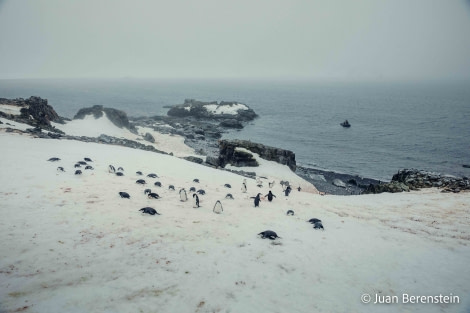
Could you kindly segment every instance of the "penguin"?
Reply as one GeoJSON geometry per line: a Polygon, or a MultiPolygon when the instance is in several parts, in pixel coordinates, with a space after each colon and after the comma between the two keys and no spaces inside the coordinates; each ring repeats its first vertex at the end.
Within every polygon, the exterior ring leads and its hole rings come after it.
{"type": "Polygon", "coordinates": [[[52,157],[46,161],[55,162],[62,160],[61,159],[57,157],[52,157]]]}
{"type": "Polygon", "coordinates": [[[272,195],[271,189],[268,194],[265,196],[267,197],[269,202],[271,202],[273,199],[273,197],[277,197],[273,194],[272,195]]]}
{"type": "Polygon", "coordinates": [[[180,201],[184,202],[188,200],[186,192],[184,188],[183,188],[181,189],[180,189],[179,193],[180,197],[180,201]]]}
{"type": "Polygon", "coordinates": [[[288,210],[286,214],[286,215],[290,216],[288,215],[293,216],[294,215],[294,211],[292,210],[288,210]]]}
{"type": "Polygon", "coordinates": [[[243,182],[242,185],[241,191],[244,193],[248,192],[247,191],[247,187],[245,182],[243,182]]]}
{"type": "Polygon", "coordinates": [[[124,170],[121,166],[120,168],[119,166],[118,171],[124,171],[124,170]]]}
{"type": "Polygon", "coordinates": [[[126,192],[119,192],[119,194],[121,198],[125,198],[130,199],[130,195],[126,192]]]}
{"type": "Polygon", "coordinates": [[[213,211],[214,213],[219,214],[223,212],[223,208],[221,202],[218,200],[217,200],[214,206],[213,211]]]}
{"type": "Polygon", "coordinates": [[[82,165],[86,165],[88,164],[84,161],[79,161],[77,163],[82,165]]]}
{"type": "Polygon", "coordinates": [[[113,165],[109,165],[108,169],[109,173],[115,173],[116,171],[115,167],[113,165]]]}
{"type": "Polygon", "coordinates": [[[145,189],[144,192],[144,194],[148,194],[152,193],[151,189],[145,189]]]}
{"type": "Polygon", "coordinates": [[[169,185],[168,189],[171,190],[173,190],[174,192],[175,188],[174,185],[169,185]]]}
{"type": "Polygon", "coordinates": [[[287,186],[285,190],[284,189],[285,195],[285,196],[289,196],[289,195],[291,191],[292,190],[290,186],[287,186]]]}
{"type": "Polygon", "coordinates": [[[256,197],[254,197],[254,203],[255,207],[259,207],[259,204],[261,200],[260,197],[261,193],[258,193],[256,197]]]}
{"type": "Polygon", "coordinates": [[[116,174],[115,172],[116,176],[123,176],[125,175],[121,172],[116,172],[116,174]]]}
{"type": "Polygon", "coordinates": [[[201,207],[199,205],[199,199],[196,193],[194,193],[193,196],[193,208],[197,208],[201,207]]]}
{"type": "Polygon", "coordinates": [[[296,189],[300,192],[301,191],[301,187],[300,186],[296,189]]]}
{"type": "Polygon", "coordinates": [[[93,170],[94,168],[92,166],[88,165],[85,167],[85,170],[93,170]]]}
{"type": "Polygon", "coordinates": [[[196,179],[193,179],[194,184],[195,183],[199,183],[200,182],[199,179],[195,178],[196,179]]]}
{"type": "Polygon", "coordinates": [[[86,157],[83,159],[87,162],[92,162],[92,160],[90,158],[86,157]]]}
{"type": "Polygon", "coordinates": [[[161,182],[158,181],[153,184],[158,187],[162,187],[162,186],[161,182]]]}
{"type": "Polygon", "coordinates": [[[206,194],[205,190],[201,189],[200,189],[196,192],[201,195],[205,195],[206,194]]]}
{"type": "Polygon", "coordinates": [[[139,175],[143,175],[143,173],[141,171],[137,171],[136,174],[139,175]]]}
{"type": "Polygon", "coordinates": [[[161,197],[156,193],[151,193],[153,192],[149,193],[148,193],[147,197],[150,199],[158,199],[161,197]]]}
{"type": "Polygon", "coordinates": [[[274,180],[271,182],[269,182],[269,188],[273,188],[275,181],[274,180]]]}
{"type": "Polygon", "coordinates": [[[156,178],[159,176],[157,174],[151,173],[146,176],[152,178],[156,178]]]}
{"type": "Polygon", "coordinates": [[[82,174],[81,170],[76,170],[75,173],[75,175],[81,175],[82,174]]]}
{"type": "Polygon", "coordinates": [[[74,168],[81,168],[81,165],[77,163],[77,164],[74,165],[74,168]]]}
{"type": "Polygon", "coordinates": [[[196,188],[194,187],[190,187],[189,192],[196,192],[196,188]]]}
{"type": "Polygon", "coordinates": [[[229,188],[231,188],[231,185],[227,183],[228,184],[224,184],[224,187],[229,188]]]}
{"type": "Polygon", "coordinates": [[[57,171],[65,172],[65,171],[63,167],[59,167],[58,166],[57,171]]]}

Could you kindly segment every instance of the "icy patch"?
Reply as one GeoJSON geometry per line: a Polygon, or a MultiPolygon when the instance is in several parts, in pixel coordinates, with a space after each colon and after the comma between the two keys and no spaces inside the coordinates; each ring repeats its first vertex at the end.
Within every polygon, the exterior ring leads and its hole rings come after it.
{"type": "Polygon", "coordinates": [[[220,105],[212,104],[206,105],[204,106],[208,112],[213,114],[216,115],[225,114],[232,115],[236,115],[238,112],[238,110],[248,110],[248,108],[246,105],[239,103],[232,105],[220,105]]]}

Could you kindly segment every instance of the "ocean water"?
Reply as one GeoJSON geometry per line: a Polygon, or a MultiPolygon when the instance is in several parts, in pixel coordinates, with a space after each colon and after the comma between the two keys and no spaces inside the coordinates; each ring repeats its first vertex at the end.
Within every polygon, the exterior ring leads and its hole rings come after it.
{"type": "Polygon", "coordinates": [[[470,163],[470,82],[437,83],[349,83],[294,81],[214,80],[166,80],[132,79],[86,80],[68,79],[64,80],[0,80],[0,97],[5,98],[27,97],[36,95],[47,99],[60,115],[71,118],[81,108],[98,104],[123,110],[130,116],[146,116],[167,114],[164,106],[183,103],[185,97],[205,101],[238,101],[247,104],[261,116],[246,126],[243,130],[230,132],[223,137],[246,139],[294,151],[299,165],[383,180],[388,180],[401,168],[415,168],[460,176],[470,176],[470,169],[461,166],[470,163]],[[338,124],[347,118],[352,127],[344,128],[338,124]]]}

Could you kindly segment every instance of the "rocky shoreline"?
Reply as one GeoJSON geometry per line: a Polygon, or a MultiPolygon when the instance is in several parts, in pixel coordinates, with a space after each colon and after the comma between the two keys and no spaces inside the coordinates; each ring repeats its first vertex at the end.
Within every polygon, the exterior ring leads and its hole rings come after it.
{"type": "MultiPolygon", "coordinates": [[[[470,183],[467,177],[459,178],[416,170],[401,170],[388,182],[381,182],[373,179],[300,166],[296,164],[294,152],[244,140],[221,140],[223,134],[245,127],[243,126],[257,117],[256,113],[246,105],[235,102],[203,102],[192,99],[186,99],[183,105],[171,106],[167,116],[137,117],[128,118],[126,112],[101,106],[80,109],[73,119],[82,119],[92,114],[96,119],[104,114],[118,127],[124,127],[137,134],[136,127],[148,127],[162,134],[172,134],[184,137],[184,143],[195,150],[200,157],[185,157],[190,161],[221,169],[228,164],[236,166],[253,167],[253,171],[233,171],[243,176],[252,177],[256,175],[256,161],[251,153],[255,153],[264,159],[286,165],[299,176],[313,184],[321,193],[337,195],[356,195],[364,193],[401,192],[430,187],[443,188],[443,192],[457,192],[470,189],[470,183]]],[[[25,131],[41,138],[75,140],[123,146],[166,154],[151,145],[131,140],[104,135],[97,137],[75,136],[66,135],[51,125],[51,122],[65,123],[68,119],[58,116],[52,107],[47,104],[47,100],[39,97],[31,97],[27,99],[16,99],[12,100],[0,98],[0,103],[20,107],[20,115],[7,114],[0,111],[0,116],[10,120],[28,124],[34,127],[25,131]]],[[[151,142],[155,141],[150,134],[146,134],[143,139],[151,142]]],[[[20,131],[7,128],[7,132],[20,131]]]]}

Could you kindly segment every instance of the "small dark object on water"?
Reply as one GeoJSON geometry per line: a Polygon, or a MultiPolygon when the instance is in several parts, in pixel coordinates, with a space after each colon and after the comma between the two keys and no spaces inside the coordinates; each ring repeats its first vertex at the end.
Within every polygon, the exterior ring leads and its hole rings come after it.
{"type": "Polygon", "coordinates": [[[281,238],[275,232],[270,230],[266,230],[266,231],[260,233],[257,235],[261,235],[262,240],[263,239],[267,238],[273,240],[275,240],[277,238],[281,238]]]}
{"type": "Polygon", "coordinates": [[[135,182],[138,184],[146,184],[145,180],[141,179],[140,179],[135,182]]]}
{"type": "Polygon", "coordinates": [[[294,211],[292,210],[288,210],[286,214],[292,216],[294,215],[294,211]]]}
{"type": "Polygon", "coordinates": [[[61,159],[56,157],[52,157],[46,161],[54,162],[58,161],[61,159]]]}
{"type": "Polygon", "coordinates": [[[231,188],[231,185],[229,184],[225,184],[224,187],[229,188],[231,188]]]}
{"type": "Polygon", "coordinates": [[[152,178],[157,178],[158,176],[158,175],[154,173],[151,173],[146,176],[152,178]]]}
{"type": "Polygon", "coordinates": [[[205,193],[205,190],[201,189],[196,192],[201,195],[205,195],[206,191],[205,193]]]}
{"type": "Polygon", "coordinates": [[[119,194],[121,198],[125,198],[130,199],[130,195],[126,192],[119,192],[119,194]]]}
{"type": "Polygon", "coordinates": [[[345,122],[340,123],[341,126],[346,127],[351,127],[350,122],[349,124],[348,120],[343,121],[345,122]]]}
{"type": "Polygon", "coordinates": [[[470,168],[470,165],[467,164],[463,164],[462,167],[466,168],[470,168]]]}
{"type": "Polygon", "coordinates": [[[140,211],[143,213],[146,213],[152,215],[156,215],[154,214],[161,215],[154,209],[149,207],[145,207],[139,210],[140,211]]]}
{"type": "Polygon", "coordinates": [[[232,199],[233,200],[234,199],[232,194],[230,193],[229,193],[224,197],[227,199],[232,199]]]}
{"type": "Polygon", "coordinates": [[[320,229],[324,230],[324,228],[321,222],[317,222],[316,224],[315,222],[313,228],[316,229],[320,229]]]}
{"type": "Polygon", "coordinates": [[[81,175],[82,174],[81,170],[76,170],[75,173],[75,175],[81,175]]]}
{"type": "Polygon", "coordinates": [[[116,176],[123,176],[125,175],[121,172],[116,172],[116,176]]]}
{"type": "Polygon", "coordinates": [[[148,196],[149,199],[158,199],[161,197],[156,193],[149,193],[148,196]]]}
{"type": "Polygon", "coordinates": [[[153,184],[158,187],[162,187],[162,186],[161,182],[158,181],[153,184]]]}

